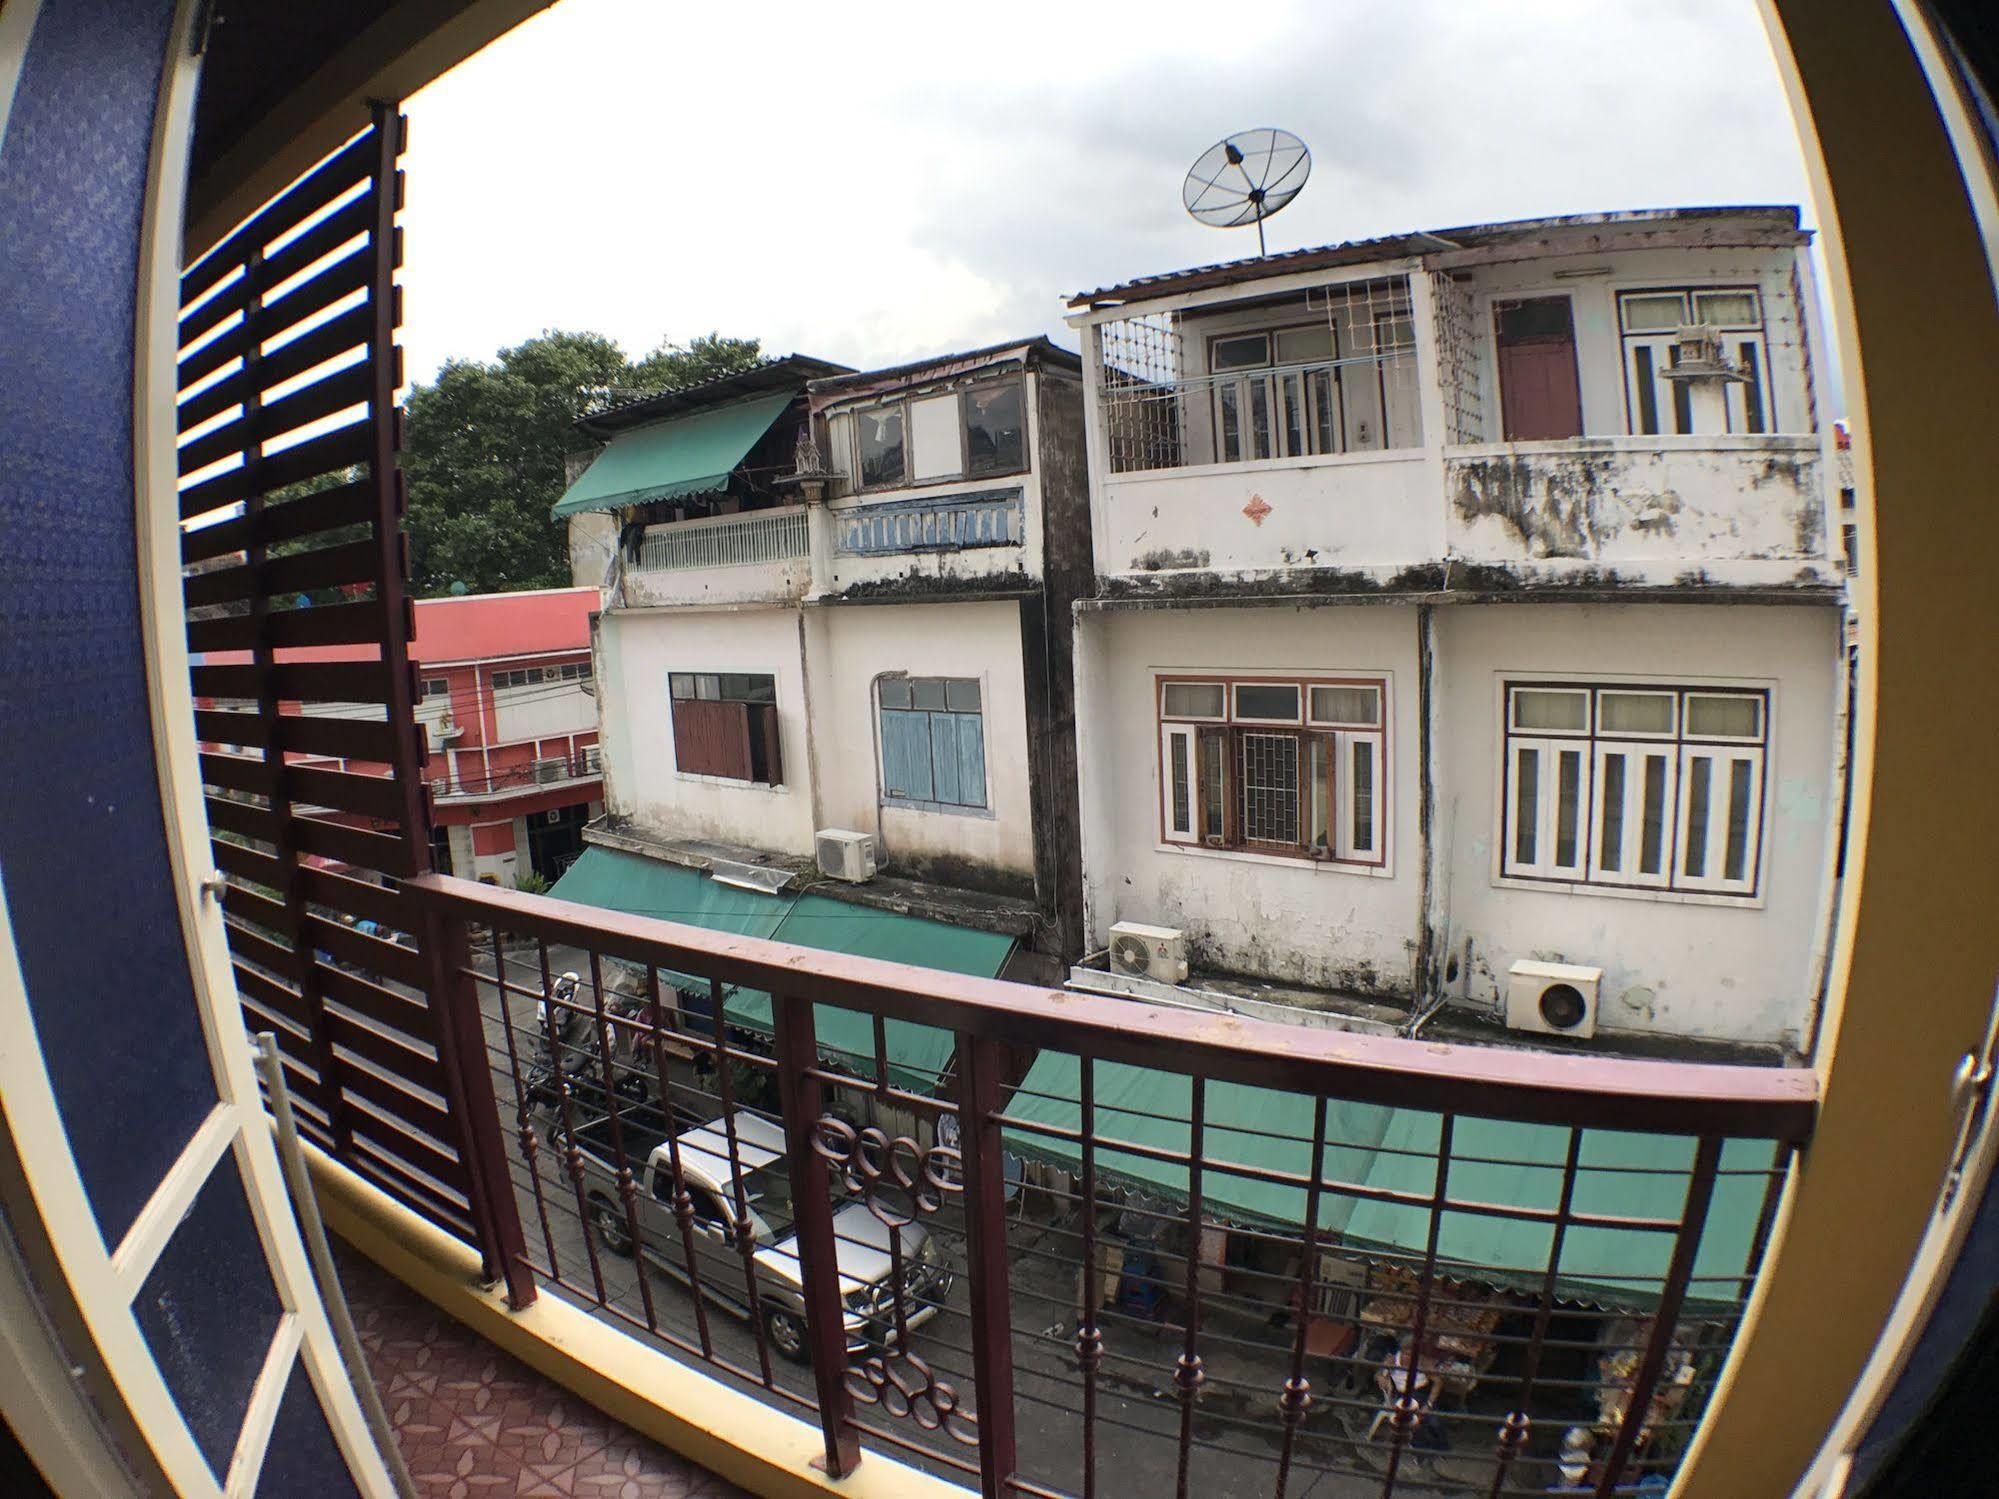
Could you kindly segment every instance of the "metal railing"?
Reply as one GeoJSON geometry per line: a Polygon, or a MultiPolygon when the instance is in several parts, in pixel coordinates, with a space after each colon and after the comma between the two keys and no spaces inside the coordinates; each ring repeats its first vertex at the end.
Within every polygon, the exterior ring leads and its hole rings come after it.
{"type": "Polygon", "coordinates": [[[479,797],[600,777],[602,773],[600,753],[594,745],[567,756],[540,757],[523,764],[499,767],[486,774],[462,772],[455,777],[435,776],[428,778],[427,783],[434,797],[439,799],[479,797]]]}
{"type": "Polygon", "coordinates": [[[639,567],[645,571],[667,571],[765,564],[800,559],[808,555],[808,524],[805,506],[792,506],[739,514],[666,523],[647,527],[640,546],[639,567]]]}
{"type": "Polygon", "coordinates": [[[868,503],[835,512],[838,551],[849,555],[880,556],[927,551],[950,551],[1024,544],[1024,517],[1022,491],[1015,488],[921,499],[868,503]]]}
{"type": "Polygon", "coordinates": [[[1413,389],[1416,354],[1413,344],[1374,353],[1148,381],[1107,369],[1101,394],[1111,472],[1120,473],[1415,447],[1421,443],[1413,395],[1397,409],[1388,392],[1399,385],[1413,389]]]}
{"type": "Polygon", "coordinates": [[[452,1020],[487,1260],[523,1305],[542,1283],[821,1426],[829,1472],[847,1474],[871,1446],[997,1494],[1208,1493],[1529,1494],[1577,1477],[1602,1496],[1672,1472],[1711,1392],[1748,1294],[1782,1183],[1816,1112],[1811,1072],[1615,1060],[1321,1032],[1050,991],[774,944],[425,874],[403,886],[450,960],[439,1003],[452,1020]]]}

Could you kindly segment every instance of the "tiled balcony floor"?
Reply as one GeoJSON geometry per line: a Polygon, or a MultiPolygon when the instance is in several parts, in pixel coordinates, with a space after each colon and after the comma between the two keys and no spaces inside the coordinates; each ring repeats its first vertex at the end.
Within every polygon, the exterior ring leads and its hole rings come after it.
{"type": "Polygon", "coordinates": [[[359,1254],[336,1247],[341,1279],[374,1376],[420,1499],[722,1499],[745,1492],[618,1423],[451,1319],[359,1254]]]}

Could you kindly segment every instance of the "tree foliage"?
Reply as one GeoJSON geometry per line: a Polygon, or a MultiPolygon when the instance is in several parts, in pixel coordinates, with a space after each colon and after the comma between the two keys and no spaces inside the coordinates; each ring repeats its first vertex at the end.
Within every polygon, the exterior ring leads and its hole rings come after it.
{"type": "Polygon", "coordinates": [[[578,445],[573,422],[598,409],[749,368],[761,360],[760,340],[704,335],[683,346],[668,343],[634,363],[605,335],[552,330],[500,352],[494,361],[448,360],[431,384],[412,386],[406,401],[403,464],[408,486],[407,522],[413,587],[420,596],[442,596],[458,582],[477,593],[564,586],[570,580],[565,526],[549,517],[565,486],[565,455],[578,445]]]}

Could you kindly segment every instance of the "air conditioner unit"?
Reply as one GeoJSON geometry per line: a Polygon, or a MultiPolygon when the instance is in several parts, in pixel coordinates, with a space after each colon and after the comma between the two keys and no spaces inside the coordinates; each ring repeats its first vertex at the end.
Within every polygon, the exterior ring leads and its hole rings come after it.
{"type": "Polygon", "coordinates": [[[536,784],[548,784],[562,781],[568,777],[569,769],[568,760],[561,758],[548,758],[538,760],[534,763],[533,774],[536,784]]]}
{"type": "Polygon", "coordinates": [[[816,834],[817,867],[823,876],[852,883],[863,883],[873,878],[876,872],[875,844],[872,835],[843,829],[821,829],[816,834]]]}
{"type": "Polygon", "coordinates": [[[1113,924],[1110,933],[1109,953],[1112,970],[1117,973],[1173,984],[1185,982],[1189,972],[1187,939],[1183,930],[1128,922],[1113,924]]]}
{"type": "Polygon", "coordinates": [[[1584,1039],[1595,1035],[1602,968],[1523,960],[1510,965],[1505,1022],[1510,1029],[1584,1039]]]}

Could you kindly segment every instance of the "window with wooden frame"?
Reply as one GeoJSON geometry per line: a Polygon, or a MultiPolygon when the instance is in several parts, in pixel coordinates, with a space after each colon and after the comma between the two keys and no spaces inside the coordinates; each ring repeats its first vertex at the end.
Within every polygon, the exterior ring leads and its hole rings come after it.
{"type": "Polygon", "coordinates": [[[1759,291],[1754,287],[1663,288],[1619,291],[1618,302],[1627,398],[1628,431],[1635,435],[1693,433],[1693,402],[1685,381],[1669,378],[1664,372],[1678,362],[1680,328],[1696,325],[1717,329],[1725,357],[1745,378],[1730,381],[1726,389],[1726,431],[1733,433],[1769,432],[1768,355],[1759,291]]]}
{"type": "Polygon", "coordinates": [[[861,490],[889,489],[1024,472],[1028,467],[1025,382],[1017,376],[893,400],[853,411],[855,469],[861,490]]]}
{"type": "Polygon", "coordinates": [[[1387,860],[1386,682],[1383,678],[1172,676],[1158,678],[1162,838],[1166,842],[1376,867],[1387,860]]]}
{"type": "Polygon", "coordinates": [[[1753,897],[1758,893],[1763,791],[1769,727],[1768,692],[1760,690],[1555,682],[1506,684],[1501,871],[1506,877],[1630,889],[1753,897]]]}
{"type": "Polygon", "coordinates": [[[784,784],[774,677],[766,674],[674,672],[669,674],[675,764],[678,771],[774,786],[784,784]]]}
{"type": "Polygon", "coordinates": [[[986,810],[988,803],[981,686],[977,679],[890,676],[879,678],[876,687],[880,734],[882,798],[886,803],[949,811],[986,810]]]}

